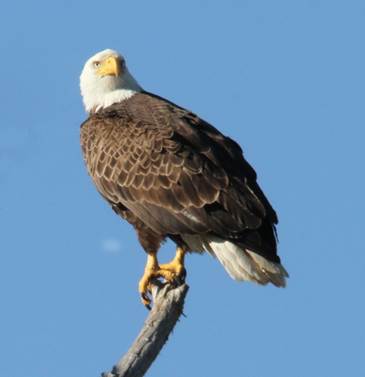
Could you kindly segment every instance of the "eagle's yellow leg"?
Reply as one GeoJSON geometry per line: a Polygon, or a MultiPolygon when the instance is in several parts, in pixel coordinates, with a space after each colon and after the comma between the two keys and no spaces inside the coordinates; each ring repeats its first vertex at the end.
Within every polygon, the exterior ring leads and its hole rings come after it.
{"type": "Polygon", "coordinates": [[[184,265],[185,255],[186,251],[182,248],[181,247],[177,247],[176,252],[176,254],[173,260],[169,263],[160,265],[160,270],[168,274],[169,273],[171,274],[170,278],[165,278],[168,282],[172,282],[182,280],[184,280],[186,273],[185,267],[184,265]]]}
{"type": "Polygon", "coordinates": [[[161,265],[158,264],[157,256],[155,252],[154,253],[150,252],[147,256],[147,260],[144,273],[142,277],[139,282],[139,291],[141,298],[142,302],[145,306],[150,307],[150,303],[151,301],[148,296],[148,292],[150,291],[150,286],[152,279],[161,277],[164,278],[167,282],[172,283],[181,280],[185,278],[185,274],[184,260],[185,252],[182,248],[178,247],[174,259],[170,263],[161,265]]]}
{"type": "Polygon", "coordinates": [[[150,291],[150,287],[151,281],[155,278],[163,277],[167,281],[173,281],[173,274],[166,270],[161,270],[157,259],[156,252],[150,252],[147,256],[147,260],[144,273],[142,277],[139,282],[139,291],[141,298],[143,304],[148,307],[150,306],[150,300],[148,296],[148,292],[150,291]]]}

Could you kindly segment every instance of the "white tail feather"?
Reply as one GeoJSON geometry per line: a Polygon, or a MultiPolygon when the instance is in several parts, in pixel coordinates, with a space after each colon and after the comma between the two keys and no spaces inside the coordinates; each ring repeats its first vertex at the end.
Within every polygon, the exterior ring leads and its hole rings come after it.
{"type": "Polygon", "coordinates": [[[264,285],[270,282],[279,287],[285,287],[286,283],[285,278],[289,276],[284,267],[279,263],[272,262],[248,249],[243,249],[231,242],[214,236],[185,236],[185,241],[190,245],[193,250],[201,251],[205,250],[218,259],[230,276],[234,279],[239,281],[246,280],[255,282],[264,285]]]}
{"type": "Polygon", "coordinates": [[[213,240],[209,242],[210,249],[212,249],[213,253],[225,268],[229,275],[236,280],[247,280],[256,282],[265,285],[270,282],[279,287],[285,287],[286,283],[285,279],[289,275],[280,263],[276,263],[269,261],[263,257],[247,249],[242,249],[231,242],[222,240],[213,240]]]}

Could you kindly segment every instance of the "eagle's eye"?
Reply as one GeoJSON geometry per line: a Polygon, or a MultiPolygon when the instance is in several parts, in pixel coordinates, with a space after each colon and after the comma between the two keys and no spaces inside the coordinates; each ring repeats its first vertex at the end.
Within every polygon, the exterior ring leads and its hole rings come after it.
{"type": "Polygon", "coordinates": [[[98,61],[97,61],[93,62],[93,64],[94,68],[98,68],[100,66],[100,62],[98,61]]]}

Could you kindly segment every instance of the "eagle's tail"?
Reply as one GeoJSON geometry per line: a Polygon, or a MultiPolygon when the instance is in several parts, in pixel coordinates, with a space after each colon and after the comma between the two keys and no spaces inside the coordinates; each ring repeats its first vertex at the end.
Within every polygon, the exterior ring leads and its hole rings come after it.
{"type": "Polygon", "coordinates": [[[246,280],[255,282],[264,285],[271,283],[278,287],[285,287],[286,283],[286,279],[289,275],[283,266],[279,263],[272,262],[259,255],[251,250],[242,248],[229,241],[215,237],[204,240],[204,248],[211,254],[218,259],[228,273],[233,279],[241,281],[246,280]]]}

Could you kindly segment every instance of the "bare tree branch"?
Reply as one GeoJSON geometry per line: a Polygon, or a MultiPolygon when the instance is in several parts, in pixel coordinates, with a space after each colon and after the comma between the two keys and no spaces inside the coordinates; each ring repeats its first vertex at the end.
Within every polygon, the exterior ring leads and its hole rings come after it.
{"type": "Polygon", "coordinates": [[[120,359],[111,372],[103,373],[101,377],[143,377],[155,359],[166,342],[175,325],[183,311],[184,300],[189,287],[185,284],[175,287],[168,284],[162,284],[160,283],[155,285],[152,293],[154,304],[138,336],[126,354],[120,359]]]}

